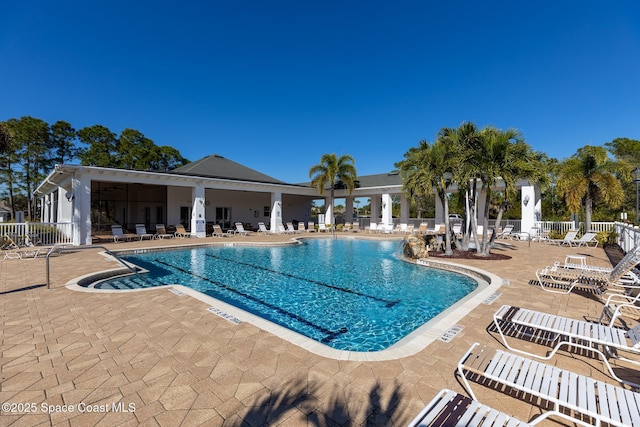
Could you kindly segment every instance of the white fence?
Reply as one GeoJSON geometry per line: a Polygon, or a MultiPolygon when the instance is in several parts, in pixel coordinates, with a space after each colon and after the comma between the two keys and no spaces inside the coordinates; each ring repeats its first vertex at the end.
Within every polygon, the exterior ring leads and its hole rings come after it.
{"type": "Polygon", "coordinates": [[[615,222],[615,231],[618,235],[618,243],[622,249],[626,252],[639,245],[640,245],[640,228],[632,225],[621,223],[615,222]]]}
{"type": "Polygon", "coordinates": [[[67,223],[0,223],[0,242],[4,244],[14,243],[19,246],[38,245],[73,244],[73,238],[74,224],[69,222],[67,223]]]}

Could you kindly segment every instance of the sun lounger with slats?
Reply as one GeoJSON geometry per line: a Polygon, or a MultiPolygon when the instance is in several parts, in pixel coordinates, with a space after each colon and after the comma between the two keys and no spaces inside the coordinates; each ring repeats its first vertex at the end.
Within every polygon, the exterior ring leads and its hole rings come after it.
{"type": "Polygon", "coordinates": [[[178,224],[174,226],[176,230],[174,234],[176,238],[177,237],[183,238],[186,237],[190,237],[183,224],[178,224]]]}
{"type": "Polygon", "coordinates": [[[442,389],[409,424],[409,427],[427,427],[475,426],[498,427],[523,427],[536,425],[554,415],[585,426],[589,425],[564,414],[548,411],[529,422],[524,422],[513,417],[453,391],[446,389],[442,389]]]}
{"type": "Polygon", "coordinates": [[[143,224],[137,224],[135,225],[136,233],[137,235],[140,240],[147,238],[151,241],[155,236],[156,235],[149,233],[147,233],[146,226],[143,224]]]}
{"type": "Polygon", "coordinates": [[[121,225],[113,224],[115,225],[111,225],[113,239],[115,244],[116,243],[120,241],[129,241],[133,239],[137,239],[138,237],[137,235],[129,233],[124,233],[123,229],[121,225]]]}
{"type": "Polygon", "coordinates": [[[593,290],[601,296],[605,290],[612,290],[616,292],[629,292],[640,288],[640,278],[632,271],[640,262],[640,245],[630,250],[611,271],[598,269],[565,267],[559,264],[536,270],[536,276],[542,289],[546,291],[567,294],[574,289],[593,290]]]}
{"type": "Polygon", "coordinates": [[[629,330],[550,314],[507,305],[503,305],[493,316],[494,323],[502,339],[503,343],[508,349],[542,359],[549,360],[563,347],[568,348],[578,348],[592,352],[599,355],[613,378],[622,383],[627,383],[640,387],[639,385],[620,379],[613,370],[608,360],[609,357],[635,364],[640,366],[640,324],[629,330]],[[533,353],[512,347],[508,342],[505,335],[505,329],[511,327],[521,336],[532,337],[544,337],[543,340],[556,344],[550,353],[545,356],[540,356],[533,353]],[[620,352],[629,353],[637,357],[636,360],[621,356],[620,352]],[[599,350],[598,346],[602,346],[603,350],[599,350]]]}
{"type": "Polygon", "coordinates": [[[170,238],[174,238],[176,236],[173,234],[167,233],[166,228],[164,224],[156,224],[156,231],[155,238],[160,239],[170,238]]]}
{"type": "Polygon", "coordinates": [[[492,351],[488,349],[478,348],[479,344],[475,342],[458,363],[457,371],[466,390],[473,399],[477,400],[470,386],[468,376],[473,377],[477,382],[494,387],[509,387],[524,394],[521,396],[533,396],[539,399],[530,399],[536,402],[540,399],[551,404],[556,413],[574,412],[578,416],[592,418],[594,426],[606,423],[615,426],[640,426],[640,394],[608,383],[527,358],[499,350],[492,351]]]}
{"type": "Polygon", "coordinates": [[[578,231],[576,230],[569,230],[565,235],[563,239],[549,239],[549,243],[554,243],[560,245],[564,245],[572,247],[577,241],[577,237],[578,231]]]}

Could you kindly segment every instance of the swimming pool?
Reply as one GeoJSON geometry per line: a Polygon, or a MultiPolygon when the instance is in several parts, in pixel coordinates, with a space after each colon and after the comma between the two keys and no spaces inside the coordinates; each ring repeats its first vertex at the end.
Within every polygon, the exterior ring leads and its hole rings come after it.
{"type": "MultiPolygon", "coordinates": [[[[386,349],[476,289],[478,283],[468,276],[441,270],[422,267],[399,260],[395,254],[401,242],[351,239],[312,239],[299,245],[270,247],[223,246],[150,252],[122,258],[149,270],[147,283],[159,285],[168,284],[180,284],[225,302],[304,335],[335,349],[362,352],[372,352],[386,349]]],[[[95,285],[101,289],[115,287],[116,280],[109,280],[95,285]]]]}

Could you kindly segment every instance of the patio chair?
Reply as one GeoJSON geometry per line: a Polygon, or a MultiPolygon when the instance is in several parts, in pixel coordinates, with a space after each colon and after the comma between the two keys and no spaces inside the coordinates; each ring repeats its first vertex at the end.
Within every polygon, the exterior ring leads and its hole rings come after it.
{"type": "Polygon", "coordinates": [[[298,225],[298,232],[300,233],[308,231],[306,230],[304,221],[299,221],[297,227],[298,225]]]}
{"type": "Polygon", "coordinates": [[[592,245],[593,247],[597,247],[599,242],[596,238],[597,234],[598,233],[592,232],[587,232],[575,242],[571,243],[575,245],[575,247],[588,246],[592,245]]]}
{"type": "Polygon", "coordinates": [[[409,234],[414,234],[415,230],[414,231],[415,226],[412,224],[408,224],[410,225],[407,225],[406,233],[409,234]]]}
{"type": "Polygon", "coordinates": [[[217,225],[213,225],[213,231],[211,235],[213,237],[227,237],[231,234],[233,234],[233,230],[229,230],[229,231],[226,235],[222,230],[220,225],[216,224],[217,225]]]}
{"type": "Polygon", "coordinates": [[[398,223],[394,229],[393,228],[393,233],[401,234],[405,234],[407,229],[407,224],[405,223],[398,223]]]}
{"type": "Polygon", "coordinates": [[[565,414],[548,411],[528,423],[513,417],[453,391],[446,389],[442,389],[409,424],[409,427],[421,427],[426,426],[435,427],[468,426],[517,427],[533,426],[554,415],[582,425],[588,425],[565,414]]]}
{"type": "Polygon", "coordinates": [[[345,222],[342,228],[342,231],[345,232],[350,232],[352,224],[347,222],[345,222]]]}
{"type": "Polygon", "coordinates": [[[244,227],[244,225],[240,222],[236,222],[235,225],[235,231],[232,233],[237,234],[239,234],[246,237],[247,236],[251,233],[250,232],[245,230],[244,227]]]}
{"type": "Polygon", "coordinates": [[[309,221],[308,223],[307,232],[315,232],[315,226],[313,221],[309,221]]]}
{"type": "Polygon", "coordinates": [[[329,230],[326,225],[327,224],[321,223],[319,223],[318,233],[319,232],[328,232],[329,230]]]}
{"type": "Polygon", "coordinates": [[[428,223],[424,223],[424,222],[420,224],[418,230],[417,229],[417,234],[426,234],[426,233],[428,229],[428,223]]]}
{"type": "Polygon", "coordinates": [[[513,237],[512,233],[514,228],[514,224],[507,224],[502,230],[496,237],[496,239],[512,239],[513,237]]]}
{"type": "Polygon", "coordinates": [[[611,384],[524,357],[498,350],[493,351],[484,348],[478,349],[479,343],[474,343],[458,363],[457,371],[466,390],[473,399],[477,400],[471,389],[467,374],[480,383],[502,389],[506,387],[515,390],[521,396],[534,398],[528,400],[545,407],[547,401],[551,405],[555,414],[574,413],[582,419],[587,418],[593,420],[592,426],[607,423],[614,426],[633,426],[640,425],[640,394],[611,384]]]}
{"type": "Polygon", "coordinates": [[[628,362],[640,366],[640,359],[635,360],[620,356],[620,352],[629,353],[640,357],[640,324],[629,330],[555,315],[507,305],[503,305],[493,316],[494,323],[505,347],[514,351],[545,360],[551,359],[558,351],[562,347],[583,349],[601,356],[611,376],[619,382],[639,387],[640,385],[620,379],[614,372],[608,360],[609,357],[628,362]],[[504,331],[505,327],[509,327],[520,336],[547,341],[556,345],[545,357],[512,347],[507,341],[504,331]],[[602,345],[602,351],[597,348],[602,345]]]}
{"type": "Polygon", "coordinates": [[[156,236],[153,234],[147,233],[146,226],[143,224],[136,224],[135,226],[136,230],[136,234],[141,242],[144,238],[152,239],[156,236]]]}
{"type": "Polygon", "coordinates": [[[640,279],[631,271],[640,261],[640,244],[628,252],[611,271],[594,269],[578,268],[567,268],[557,264],[536,270],[536,276],[542,289],[546,291],[567,294],[574,289],[593,290],[602,298],[603,291],[612,290],[621,294],[640,289],[640,279]]]}
{"type": "MultiPolygon", "coordinates": [[[[603,323],[605,319],[609,319],[608,324],[609,326],[613,326],[618,318],[624,317],[627,318],[632,318],[637,321],[640,320],[640,292],[633,295],[628,295],[612,294],[608,296],[598,321],[598,323],[603,323]]],[[[625,324],[625,320],[621,320],[621,323],[625,324]]]]}
{"type": "Polygon", "coordinates": [[[269,231],[264,223],[265,222],[259,222],[258,225],[258,229],[257,233],[260,234],[260,233],[265,234],[265,235],[269,233],[269,231]]]}
{"type": "Polygon", "coordinates": [[[563,239],[549,239],[549,243],[554,243],[560,245],[564,245],[572,247],[575,242],[577,241],[577,237],[578,231],[576,230],[569,230],[565,235],[563,239]]]}
{"type": "Polygon", "coordinates": [[[286,232],[289,234],[295,234],[296,232],[295,228],[294,227],[292,222],[287,222],[286,225],[286,232]]]}
{"type": "Polygon", "coordinates": [[[353,222],[350,231],[356,233],[360,231],[360,227],[358,222],[353,222]]]}
{"type": "Polygon", "coordinates": [[[175,226],[176,230],[174,234],[175,237],[179,237],[182,238],[186,237],[190,237],[190,234],[188,234],[183,224],[178,224],[176,225],[175,226]]]}
{"type": "Polygon", "coordinates": [[[376,233],[378,232],[378,228],[377,223],[372,222],[367,228],[366,226],[366,231],[370,233],[376,233]]]}
{"type": "Polygon", "coordinates": [[[173,234],[167,233],[166,228],[164,224],[157,224],[155,225],[156,231],[155,238],[158,239],[173,238],[176,236],[173,234]]]}
{"type": "Polygon", "coordinates": [[[138,236],[134,234],[126,233],[125,234],[122,227],[123,226],[115,224],[117,225],[111,225],[112,234],[114,243],[116,243],[120,241],[130,241],[130,240],[138,238],[138,236]]]}

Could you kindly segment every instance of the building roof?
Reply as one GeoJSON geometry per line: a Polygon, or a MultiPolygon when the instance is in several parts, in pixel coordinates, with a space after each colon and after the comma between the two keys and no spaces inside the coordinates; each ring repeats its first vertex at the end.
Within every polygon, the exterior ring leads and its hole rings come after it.
{"type": "Polygon", "coordinates": [[[400,174],[394,171],[389,173],[358,176],[359,183],[361,188],[377,187],[388,186],[393,186],[402,185],[402,180],[400,174]]]}
{"type": "Polygon", "coordinates": [[[216,154],[212,154],[201,159],[175,169],[169,173],[192,176],[227,179],[264,183],[285,184],[286,183],[238,163],[216,154]]]}

